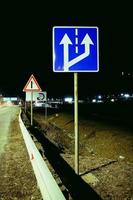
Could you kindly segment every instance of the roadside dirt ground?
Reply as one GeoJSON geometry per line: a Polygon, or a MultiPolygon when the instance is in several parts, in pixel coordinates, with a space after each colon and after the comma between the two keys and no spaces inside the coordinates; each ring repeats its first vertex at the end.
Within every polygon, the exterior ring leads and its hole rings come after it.
{"type": "MultiPolygon", "coordinates": [[[[0,156],[0,200],[42,200],[41,195],[39,190],[38,190],[36,181],[32,168],[28,155],[24,142],[19,126],[18,119],[18,113],[16,117],[13,121],[12,120],[10,127],[9,126],[8,142],[5,147],[4,151],[0,156]]],[[[18,112],[19,114],[19,110],[18,108],[18,112]]]]}
{"type": "MultiPolygon", "coordinates": [[[[131,131],[123,130],[119,127],[104,124],[100,122],[96,122],[92,120],[82,120],[82,118],[79,122],[79,166],[80,176],[100,195],[103,200],[129,200],[133,199],[133,134],[131,131]]],[[[65,113],[56,113],[52,115],[48,116],[47,123],[44,119],[44,114],[35,113],[34,117],[36,121],[40,124],[40,127],[45,133],[49,139],[55,143],[61,148],[63,149],[62,157],[74,168],[74,135],[73,126],[74,128],[73,120],[73,116],[65,113]]]]}

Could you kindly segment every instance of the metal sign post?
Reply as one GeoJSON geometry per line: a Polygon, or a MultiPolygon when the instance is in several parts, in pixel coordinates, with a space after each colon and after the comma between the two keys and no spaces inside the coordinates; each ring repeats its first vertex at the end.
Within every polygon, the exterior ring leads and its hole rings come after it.
{"type": "Polygon", "coordinates": [[[33,124],[33,91],[31,91],[31,127],[33,124]]]}
{"type": "Polygon", "coordinates": [[[25,114],[27,110],[26,99],[24,105],[25,110],[25,114]]]}
{"type": "Polygon", "coordinates": [[[74,120],[75,142],[75,171],[78,175],[79,171],[79,143],[78,122],[78,74],[76,73],[83,72],[98,72],[99,70],[99,44],[98,27],[86,27],[80,26],[82,27],[74,26],[76,27],[70,26],[54,26],[53,29],[53,71],[56,72],[69,72],[74,72],[74,96],[75,100],[74,105],[74,120]]]}
{"type": "Polygon", "coordinates": [[[78,73],[75,72],[74,75],[74,124],[75,140],[75,170],[76,174],[79,174],[79,135],[78,120],[78,73]]]}
{"type": "Polygon", "coordinates": [[[45,119],[47,122],[47,93],[44,95],[46,95],[46,99],[45,106],[45,119]]]}

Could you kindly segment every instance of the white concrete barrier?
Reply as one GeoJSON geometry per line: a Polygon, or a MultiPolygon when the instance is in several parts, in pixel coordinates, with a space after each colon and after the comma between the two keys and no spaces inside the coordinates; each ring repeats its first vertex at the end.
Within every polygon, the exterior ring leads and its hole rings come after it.
{"type": "Polygon", "coordinates": [[[20,114],[19,116],[19,122],[20,126],[23,136],[28,152],[33,169],[37,180],[38,185],[40,189],[41,195],[42,193],[42,198],[46,200],[65,200],[65,198],[59,187],[51,173],[46,164],[42,158],[31,137],[22,120],[20,114]]]}

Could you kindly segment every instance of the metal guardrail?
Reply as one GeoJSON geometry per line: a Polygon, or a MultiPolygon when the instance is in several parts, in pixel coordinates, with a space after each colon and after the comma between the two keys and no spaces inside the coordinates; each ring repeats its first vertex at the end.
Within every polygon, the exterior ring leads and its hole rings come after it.
{"type": "Polygon", "coordinates": [[[19,122],[23,137],[27,148],[31,163],[37,180],[38,185],[40,189],[41,194],[43,199],[48,200],[66,200],[66,199],[60,189],[54,178],[51,173],[46,164],[42,158],[30,135],[23,122],[21,118],[21,115],[19,115],[19,122]]]}

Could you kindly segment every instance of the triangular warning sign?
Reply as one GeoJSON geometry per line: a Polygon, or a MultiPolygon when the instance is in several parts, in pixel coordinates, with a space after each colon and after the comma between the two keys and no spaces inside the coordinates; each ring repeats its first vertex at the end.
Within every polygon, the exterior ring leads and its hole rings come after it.
{"type": "Polygon", "coordinates": [[[42,91],[42,90],[39,85],[33,74],[30,76],[30,77],[23,90],[24,92],[31,91],[42,91]]]}

